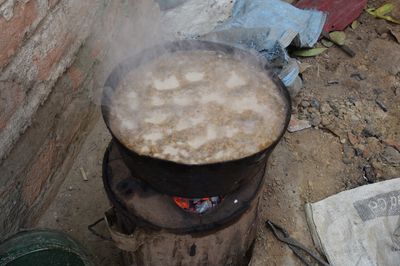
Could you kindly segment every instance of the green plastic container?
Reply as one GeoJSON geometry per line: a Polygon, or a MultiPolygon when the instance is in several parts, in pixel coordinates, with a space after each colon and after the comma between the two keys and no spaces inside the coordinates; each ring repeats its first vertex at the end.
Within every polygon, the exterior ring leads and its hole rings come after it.
{"type": "Polygon", "coordinates": [[[33,231],[27,231],[19,233],[0,244],[0,266],[92,266],[94,265],[85,251],[79,244],[68,236],[60,232],[44,230],[37,230],[33,231]]]}

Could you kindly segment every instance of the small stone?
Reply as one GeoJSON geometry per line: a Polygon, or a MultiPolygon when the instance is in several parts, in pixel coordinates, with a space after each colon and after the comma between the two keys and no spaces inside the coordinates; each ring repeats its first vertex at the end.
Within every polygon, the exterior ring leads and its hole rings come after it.
{"type": "Polygon", "coordinates": [[[358,118],[357,115],[353,114],[352,115],[351,113],[350,119],[351,121],[356,122],[360,120],[359,116],[358,118]]]}
{"type": "Polygon", "coordinates": [[[398,141],[391,139],[386,139],[384,142],[385,144],[390,146],[396,149],[396,150],[400,152],[400,141],[398,141]]]}
{"type": "Polygon", "coordinates": [[[367,148],[363,145],[357,145],[357,148],[355,149],[359,149],[362,153],[362,155],[361,155],[364,159],[368,159],[371,154],[371,153],[368,148],[367,148]]]}
{"type": "Polygon", "coordinates": [[[355,104],[357,102],[357,98],[354,96],[350,96],[347,98],[350,103],[355,104]]]}
{"type": "Polygon", "coordinates": [[[396,96],[400,96],[400,87],[396,87],[394,90],[394,92],[396,96]]]}
{"type": "Polygon", "coordinates": [[[346,142],[346,139],[342,139],[339,141],[343,144],[347,143],[346,142]]]}
{"type": "Polygon", "coordinates": [[[363,155],[363,150],[359,148],[355,148],[355,155],[358,157],[362,157],[363,155]]]}
{"type": "Polygon", "coordinates": [[[327,126],[331,124],[332,123],[330,119],[327,117],[322,117],[321,122],[322,125],[326,127],[327,126]]]}
{"type": "Polygon", "coordinates": [[[388,110],[388,109],[384,102],[378,99],[376,99],[376,104],[385,112],[389,111],[388,110]]]}
{"type": "Polygon", "coordinates": [[[361,134],[362,134],[362,136],[369,138],[369,137],[373,137],[378,138],[382,136],[382,135],[376,128],[371,125],[367,125],[364,129],[361,134]]]}
{"type": "Polygon", "coordinates": [[[383,93],[383,90],[379,88],[374,88],[373,91],[374,94],[379,95],[383,93]]]}
{"type": "Polygon", "coordinates": [[[321,117],[318,115],[314,115],[316,116],[312,117],[311,124],[313,127],[316,127],[320,125],[321,123],[321,117]]]}
{"type": "Polygon", "coordinates": [[[388,36],[388,34],[387,33],[383,33],[381,36],[382,39],[386,39],[388,36]]]}
{"type": "Polygon", "coordinates": [[[359,142],[358,138],[352,133],[350,132],[348,132],[348,139],[350,143],[354,146],[358,144],[359,142]]]}
{"type": "Polygon", "coordinates": [[[308,101],[304,100],[301,102],[301,106],[305,108],[309,107],[310,105],[310,103],[308,101]]]}
{"type": "Polygon", "coordinates": [[[312,107],[318,110],[320,109],[320,103],[317,99],[313,98],[311,101],[311,103],[310,103],[312,107]]]}
{"type": "Polygon", "coordinates": [[[324,104],[323,102],[320,109],[321,113],[329,113],[332,109],[328,103],[324,102],[324,104]]]}
{"type": "Polygon", "coordinates": [[[389,146],[385,148],[382,154],[382,157],[389,163],[393,165],[400,165],[400,153],[394,148],[389,146]]]}
{"type": "Polygon", "coordinates": [[[68,188],[68,191],[72,191],[73,189],[72,185],[71,187],[70,185],[68,188]]]}
{"type": "Polygon", "coordinates": [[[347,158],[345,158],[342,160],[344,164],[348,165],[352,163],[352,160],[347,158]]]}
{"type": "Polygon", "coordinates": [[[289,124],[288,131],[292,133],[304,130],[312,127],[309,121],[305,120],[300,120],[295,117],[292,117],[289,124]]]}
{"type": "Polygon", "coordinates": [[[354,150],[350,145],[346,144],[343,145],[343,150],[345,158],[352,159],[354,156],[354,150]]]}
{"type": "Polygon", "coordinates": [[[375,181],[376,175],[372,166],[368,164],[363,166],[364,178],[368,183],[374,183],[375,181]]]}
{"type": "Polygon", "coordinates": [[[357,81],[361,81],[366,79],[366,78],[363,74],[359,73],[355,73],[351,74],[351,77],[357,80],[357,81]]]}
{"type": "Polygon", "coordinates": [[[307,111],[313,115],[316,114],[320,113],[319,112],[316,108],[310,107],[306,110],[309,110],[307,111]]]}
{"type": "Polygon", "coordinates": [[[339,81],[337,80],[331,80],[327,81],[327,84],[328,86],[335,85],[339,84],[339,81]]]}

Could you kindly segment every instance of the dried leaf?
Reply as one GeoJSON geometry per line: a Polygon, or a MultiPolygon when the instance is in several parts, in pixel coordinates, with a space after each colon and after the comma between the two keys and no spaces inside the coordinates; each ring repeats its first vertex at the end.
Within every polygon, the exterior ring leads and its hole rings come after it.
{"type": "Polygon", "coordinates": [[[395,38],[395,39],[400,45],[400,32],[398,31],[391,30],[389,31],[391,35],[395,38]]]}
{"type": "Polygon", "coordinates": [[[308,69],[312,67],[312,65],[307,63],[301,63],[300,66],[300,73],[303,73],[308,69]]]}
{"type": "Polygon", "coordinates": [[[293,55],[299,56],[302,57],[311,57],[316,56],[322,53],[328,49],[326,48],[313,48],[311,49],[305,49],[293,51],[293,55]]]}
{"type": "Polygon", "coordinates": [[[324,39],[322,39],[321,42],[324,46],[329,48],[333,46],[334,44],[334,43],[328,40],[324,39]]]}
{"type": "Polygon", "coordinates": [[[388,15],[387,14],[391,13],[394,9],[394,5],[389,3],[390,4],[386,4],[376,9],[374,8],[369,8],[368,7],[367,12],[377,18],[385,19],[385,20],[398,24],[400,24],[400,20],[398,20],[388,15]]]}
{"type": "Polygon", "coordinates": [[[332,41],[340,45],[344,45],[345,43],[346,38],[346,34],[343,32],[340,31],[337,31],[329,33],[329,35],[332,41]]]}
{"type": "Polygon", "coordinates": [[[357,29],[359,27],[360,23],[356,20],[352,22],[351,27],[353,30],[357,29]]]}

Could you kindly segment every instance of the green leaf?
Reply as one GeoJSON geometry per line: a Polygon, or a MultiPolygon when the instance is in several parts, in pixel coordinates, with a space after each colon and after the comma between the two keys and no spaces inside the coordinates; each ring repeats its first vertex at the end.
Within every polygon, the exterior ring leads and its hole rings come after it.
{"type": "Polygon", "coordinates": [[[351,27],[353,30],[357,29],[359,27],[360,23],[356,20],[352,22],[351,27]]]}
{"type": "Polygon", "coordinates": [[[394,5],[389,3],[390,4],[386,4],[376,9],[374,8],[368,8],[366,11],[370,14],[377,18],[385,19],[386,20],[393,23],[400,24],[400,20],[394,18],[388,15],[386,15],[393,11],[394,7],[394,5]]]}
{"type": "Polygon", "coordinates": [[[333,32],[329,33],[329,35],[331,39],[334,43],[336,43],[340,45],[344,45],[345,43],[346,38],[346,34],[344,32],[338,31],[333,32]]]}
{"type": "Polygon", "coordinates": [[[299,56],[302,57],[311,57],[316,56],[322,53],[328,49],[326,48],[313,48],[311,49],[305,49],[293,51],[293,55],[299,56]]]}
{"type": "Polygon", "coordinates": [[[400,24],[400,20],[394,19],[393,17],[389,16],[381,16],[383,17],[379,17],[381,18],[396,24],[400,24]]]}
{"type": "Polygon", "coordinates": [[[324,39],[322,39],[321,42],[324,46],[329,48],[333,46],[334,44],[334,43],[328,40],[324,39]]]}
{"type": "Polygon", "coordinates": [[[378,17],[387,15],[388,14],[393,11],[394,7],[394,5],[389,3],[390,4],[385,4],[377,9],[376,8],[375,12],[378,17]]]}

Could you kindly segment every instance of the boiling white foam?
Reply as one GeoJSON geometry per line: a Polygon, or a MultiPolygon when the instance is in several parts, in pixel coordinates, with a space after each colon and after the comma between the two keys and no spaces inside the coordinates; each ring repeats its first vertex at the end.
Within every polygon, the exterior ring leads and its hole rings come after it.
{"type": "Polygon", "coordinates": [[[168,114],[156,112],[151,114],[146,118],[143,120],[147,123],[156,124],[161,124],[167,120],[168,118],[168,114]]]}
{"type": "Polygon", "coordinates": [[[185,75],[186,80],[187,80],[191,82],[195,82],[200,81],[204,79],[205,74],[201,72],[190,72],[185,75]]]}
{"type": "Polygon", "coordinates": [[[145,141],[155,142],[162,139],[165,136],[160,132],[151,132],[149,133],[144,135],[143,137],[145,141]]]}
{"type": "Polygon", "coordinates": [[[161,91],[168,90],[172,90],[177,88],[181,85],[175,75],[173,75],[163,80],[154,80],[153,84],[156,89],[161,91]]]}
{"type": "Polygon", "coordinates": [[[247,61],[227,55],[204,51],[184,52],[164,56],[147,65],[141,66],[138,70],[127,75],[118,93],[113,96],[113,118],[111,127],[116,136],[129,148],[142,154],[188,164],[201,164],[242,158],[258,152],[274,142],[282,131],[287,111],[284,99],[274,82],[265,74],[265,70],[247,61]],[[187,71],[195,67],[201,71],[187,71]]]}
{"type": "Polygon", "coordinates": [[[247,85],[246,84],[246,82],[244,78],[240,76],[235,72],[231,72],[229,79],[226,82],[226,86],[229,88],[233,88],[243,86],[247,85]]]}

